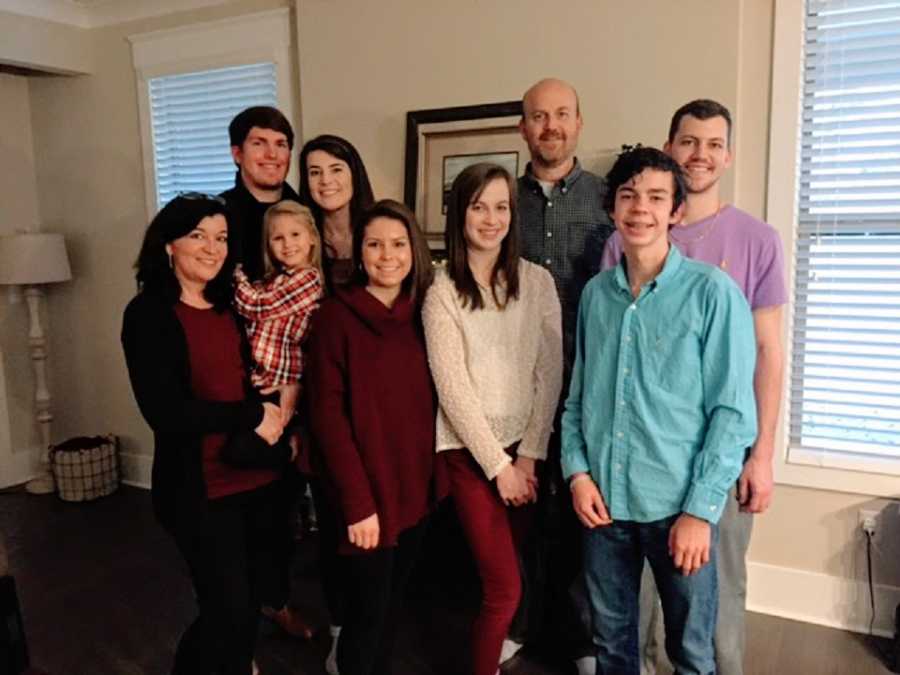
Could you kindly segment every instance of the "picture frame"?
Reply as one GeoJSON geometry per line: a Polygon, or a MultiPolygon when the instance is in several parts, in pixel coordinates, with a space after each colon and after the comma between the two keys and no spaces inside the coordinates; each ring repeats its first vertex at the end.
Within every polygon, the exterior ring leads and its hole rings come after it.
{"type": "Polygon", "coordinates": [[[436,251],[443,251],[447,200],[453,179],[467,166],[480,161],[492,161],[505,167],[516,177],[524,172],[529,156],[527,147],[519,132],[518,125],[522,115],[522,101],[516,101],[411,111],[407,113],[404,186],[404,202],[415,214],[431,248],[436,251]]]}

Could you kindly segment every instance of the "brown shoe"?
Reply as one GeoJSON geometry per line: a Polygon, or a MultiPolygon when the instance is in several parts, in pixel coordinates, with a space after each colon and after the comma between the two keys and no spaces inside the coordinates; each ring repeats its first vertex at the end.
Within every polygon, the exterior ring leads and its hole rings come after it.
{"type": "Polygon", "coordinates": [[[297,611],[286,605],[278,610],[268,607],[263,607],[262,610],[263,615],[275,622],[281,629],[290,635],[301,639],[308,640],[312,638],[314,631],[312,627],[304,621],[297,611]]]}

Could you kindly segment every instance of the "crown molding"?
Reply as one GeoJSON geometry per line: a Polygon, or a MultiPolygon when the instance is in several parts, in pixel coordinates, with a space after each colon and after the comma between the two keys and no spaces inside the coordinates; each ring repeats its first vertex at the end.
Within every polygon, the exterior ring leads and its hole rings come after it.
{"type": "Polygon", "coordinates": [[[229,0],[155,0],[151,3],[144,0],[0,0],[0,11],[66,24],[85,29],[96,28],[130,21],[223,4],[229,0]]]}

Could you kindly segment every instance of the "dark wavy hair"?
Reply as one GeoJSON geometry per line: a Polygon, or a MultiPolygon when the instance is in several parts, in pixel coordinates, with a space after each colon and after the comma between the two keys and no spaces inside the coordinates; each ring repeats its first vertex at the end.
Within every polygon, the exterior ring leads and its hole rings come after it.
{"type": "MultiPolygon", "coordinates": [[[[169,262],[166,245],[192,231],[202,219],[211,216],[224,215],[228,226],[227,232],[229,241],[233,241],[234,232],[230,215],[223,199],[209,195],[192,194],[175,197],[161,209],[148,226],[135,266],[138,292],[156,294],[168,303],[175,304],[181,296],[181,287],[169,262]]],[[[233,298],[232,274],[235,264],[234,248],[230,246],[221,270],[205,287],[203,292],[204,298],[220,310],[228,306],[233,298]]]]}
{"type": "Polygon", "coordinates": [[[726,142],[730,148],[732,125],[732,119],[729,110],[721,104],[713,100],[707,99],[696,99],[685,104],[676,110],[671,119],[668,136],[668,143],[674,142],[682,118],[689,115],[700,120],[705,120],[721,116],[726,121],[727,129],[727,135],[726,142]]]}
{"type": "Polygon", "coordinates": [[[510,224],[508,233],[502,242],[500,252],[491,275],[491,290],[494,300],[500,307],[504,307],[509,300],[519,298],[519,279],[520,237],[518,223],[516,184],[505,168],[496,164],[478,163],[465,168],[455,179],[450,190],[446,224],[444,237],[448,260],[448,271],[464,306],[470,306],[474,310],[484,308],[484,303],[480,290],[468,264],[465,234],[466,215],[469,205],[478,200],[487,185],[497,179],[505,180],[509,190],[510,224]],[[501,282],[505,282],[506,294],[501,303],[496,290],[501,282]]]}
{"type": "Polygon", "coordinates": [[[680,167],[673,159],[657,148],[638,146],[626,148],[619,156],[606,176],[607,190],[603,198],[603,205],[606,211],[610,213],[614,210],[617,190],[635,176],[647,169],[651,169],[671,173],[673,180],[673,204],[671,214],[675,212],[685,200],[687,190],[683,173],[680,167]]]}
{"type": "Polygon", "coordinates": [[[371,207],[375,201],[366,168],[356,148],[348,141],[338,136],[325,134],[316,137],[305,143],[301,150],[299,161],[300,178],[298,192],[301,202],[312,211],[321,235],[323,226],[323,210],[312,198],[310,191],[307,164],[309,154],[314,151],[323,151],[347,163],[351,173],[353,193],[350,203],[351,228],[363,211],[371,207]]]}
{"type": "Polygon", "coordinates": [[[354,271],[350,283],[363,286],[369,282],[362,261],[362,246],[366,228],[374,219],[382,217],[400,221],[405,227],[409,236],[412,254],[412,268],[403,283],[404,290],[408,291],[415,304],[421,303],[434,278],[434,270],[428,245],[414,214],[406,205],[390,198],[379,201],[362,213],[354,225],[353,236],[353,265],[354,271]]]}
{"type": "Polygon", "coordinates": [[[268,129],[285,134],[287,138],[289,148],[293,148],[294,134],[289,121],[278,109],[268,106],[253,106],[244,110],[234,117],[229,125],[229,137],[231,146],[242,146],[252,128],[268,129]]]}

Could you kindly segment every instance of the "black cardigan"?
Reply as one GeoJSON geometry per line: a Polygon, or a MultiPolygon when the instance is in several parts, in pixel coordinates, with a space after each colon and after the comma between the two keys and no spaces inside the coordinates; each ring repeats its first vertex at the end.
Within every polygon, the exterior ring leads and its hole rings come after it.
{"type": "MultiPolygon", "coordinates": [[[[202,465],[201,441],[203,434],[256,429],[263,417],[263,408],[259,397],[248,391],[248,398],[239,402],[221,402],[193,398],[187,340],[173,305],[144,290],[131,300],[125,310],[121,337],[134,396],[143,415],[154,433],[155,449],[152,472],[152,496],[155,513],[164,527],[173,528],[176,516],[179,520],[200,517],[206,508],[207,498],[202,465]]],[[[243,331],[238,321],[242,342],[242,357],[247,364],[249,353],[243,331]]]]}

